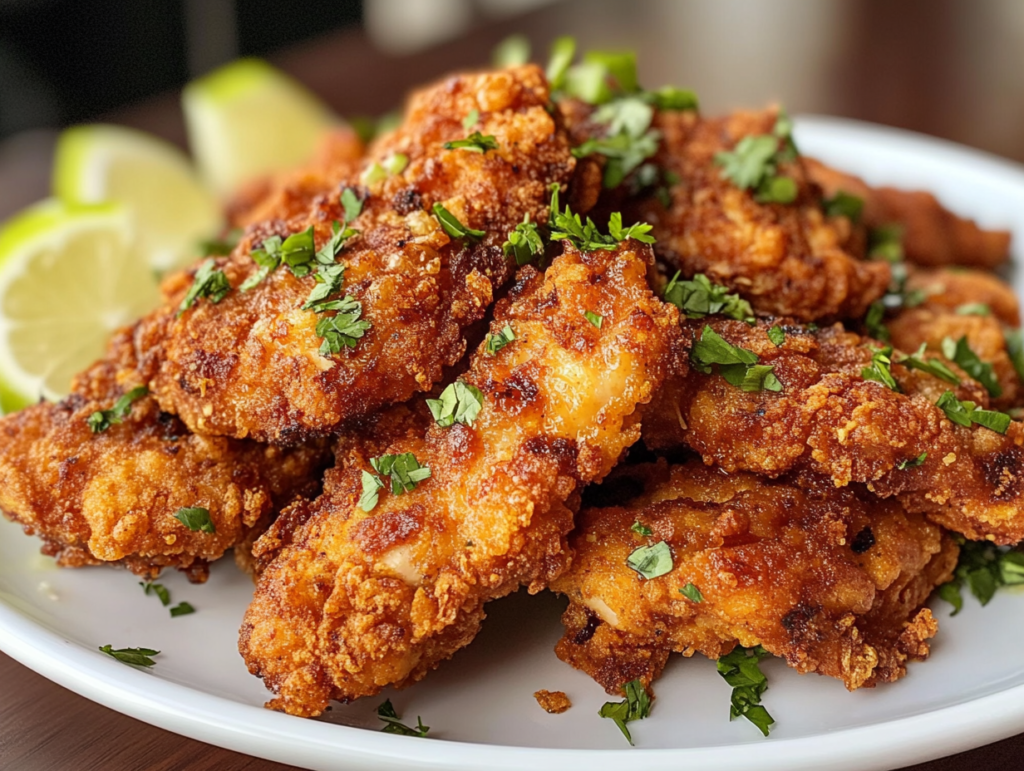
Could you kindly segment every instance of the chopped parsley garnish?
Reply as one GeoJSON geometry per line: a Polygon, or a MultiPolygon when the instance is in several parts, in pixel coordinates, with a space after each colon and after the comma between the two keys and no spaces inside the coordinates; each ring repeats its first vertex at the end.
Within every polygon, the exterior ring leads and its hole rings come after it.
{"type": "Polygon", "coordinates": [[[666,286],[664,293],[664,300],[674,305],[689,318],[702,318],[708,315],[722,315],[749,323],[754,323],[753,311],[749,303],[737,294],[730,293],[727,287],[713,283],[703,274],[697,274],[690,280],[681,280],[678,270],[666,286]]]}
{"type": "Polygon", "coordinates": [[[340,200],[344,213],[344,224],[347,225],[356,219],[361,213],[364,202],[353,188],[349,187],[345,187],[341,193],[340,200]]]}
{"type": "Polygon", "coordinates": [[[201,507],[189,507],[179,509],[173,516],[191,531],[195,532],[200,531],[211,534],[216,533],[216,527],[210,516],[209,510],[201,507]]]}
{"type": "Polygon", "coordinates": [[[788,204],[793,202],[798,194],[798,188],[795,180],[787,176],[775,176],[767,179],[758,186],[755,198],[759,203],[771,203],[788,204]]]}
{"type": "Polygon", "coordinates": [[[627,227],[623,226],[622,216],[620,212],[615,212],[610,215],[608,226],[610,236],[621,243],[629,239],[633,239],[646,244],[651,244],[655,243],[655,238],[649,234],[654,227],[648,223],[643,222],[635,223],[627,227]]]}
{"type": "Polygon", "coordinates": [[[412,728],[403,724],[389,699],[388,699],[377,708],[377,714],[380,720],[387,724],[381,730],[382,732],[408,736],[420,737],[421,738],[426,737],[430,729],[428,726],[424,726],[420,717],[417,717],[417,727],[412,728]]]}
{"type": "Polygon", "coordinates": [[[305,303],[300,307],[304,310],[314,310],[318,313],[330,296],[340,291],[343,283],[346,266],[342,264],[334,264],[330,265],[321,265],[314,277],[316,283],[305,303]]]}
{"type": "Polygon", "coordinates": [[[890,345],[879,349],[872,349],[873,352],[870,365],[862,369],[861,374],[863,379],[877,382],[898,393],[902,391],[891,372],[891,357],[893,350],[890,345]]]}
{"type": "Polygon", "coordinates": [[[501,41],[495,48],[492,54],[492,62],[495,68],[502,68],[526,64],[530,60],[531,47],[528,39],[523,34],[513,34],[501,41]]]}
{"type": "Polygon", "coordinates": [[[955,310],[956,315],[967,315],[990,316],[992,312],[988,304],[980,302],[972,302],[959,305],[955,310]]]}
{"type": "Polygon", "coordinates": [[[956,386],[960,386],[960,378],[947,365],[937,358],[924,359],[924,354],[926,350],[926,344],[922,343],[918,350],[911,355],[900,358],[896,361],[909,369],[916,369],[927,373],[946,382],[956,386]]]}
{"type": "Polygon", "coordinates": [[[568,70],[571,65],[576,53],[576,40],[570,36],[561,36],[552,43],[548,66],[546,70],[546,76],[553,91],[562,89],[564,87],[568,70]]]}
{"type": "Polygon", "coordinates": [[[689,582],[684,586],[678,590],[688,599],[695,603],[699,603],[703,602],[703,596],[699,589],[691,582],[689,582]]]}
{"type": "Polygon", "coordinates": [[[691,363],[696,370],[704,374],[711,374],[712,365],[717,365],[719,374],[728,382],[744,391],[753,392],[766,390],[777,392],[782,390],[783,386],[774,374],[772,365],[758,365],[759,357],[749,350],[730,344],[708,326],[704,326],[700,339],[695,342],[691,350],[690,357],[691,363]]]}
{"type": "Polygon", "coordinates": [[[634,532],[645,537],[653,535],[653,531],[638,521],[637,521],[629,528],[634,532]]]}
{"type": "Polygon", "coordinates": [[[360,182],[365,185],[371,185],[382,180],[391,175],[397,175],[402,173],[408,165],[409,159],[407,155],[400,153],[394,153],[380,162],[373,162],[370,166],[365,169],[360,178],[360,182]]]}
{"type": "Polygon", "coordinates": [[[433,212],[438,221],[446,233],[453,239],[464,238],[471,240],[478,240],[482,238],[486,235],[485,231],[472,229],[464,225],[440,203],[433,204],[433,212]]]}
{"type": "Polygon", "coordinates": [[[602,327],[604,317],[596,313],[589,311],[585,311],[584,314],[587,320],[595,327],[599,329],[602,327]]]}
{"type": "Polygon", "coordinates": [[[965,584],[982,606],[987,605],[1000,587],[1024,584],[1024,553],[1012,549],[1000,548],[987,541],[969,541],[953,534],[960,546],[960,555],[953,579],[938,588],[939,597],[953,605],[954,609],[950,616],[955,616],[963,608],[962,588],[965,584]]]}
{"type": "Polygon", "coordinates": [[[874,259],[880,259],[894,263],[903,261],[904,255],[902,243],[903,227],[896,224],[891,224],[872,229],[868,232],[868,256],[874,259]]]}
{"type": "Polygon", "coordinates": [[[641,97],[649,99],[656,108],[663,111],[677,111],[698,110],[699,104],[697,96],[692,90],[679,88],[672,86],[666,86],[656,91],[644,92],[641,97]]]}
{"type": "Polygon", "coordinates": [[[955,342],[949,337],[944,338],[942,342],[943,355],[956,364],[972,378],[984,386],[990,396],[997,397],[1002,394],[1002,389],[990,363],[982,361],[970,347],[966,336],[962,336],[955,342]]]}
{"type": "Polygon", "coordinates": [[[157,596],[163,606],[167,606],[171,603],[170,592],[162,584],[147,582],[139,582],[139,585],[143,587],[145,595],[149,596],[152,595],[157,596]]]}
{"type": "Polygon", "coordinates": [[[290,235],[281,243],[280,250],[281,262],[288,266],[296,277],[302,277],[307,275],[312,271],[315,259],[314,238],[314,226],[309,226],[306,230],[290,235]]]}
{"type": "Polygon", "coordinates": [[[483,393],[476,387],[457,380],[445,388],[441,393],[439,399],[427,399],[426,403],[435,421],[442,427],[448,427],[456,423],[460,423],[471,426],[482,408],[484,399],[483,393]]]}
{"type": "Polygon", "coordinates": [[[630,732],[627,727],[627,723],[649,717],[651,710],[651,701],[643,685],[639,679],[635,679],[621,686],[626,698],[620,702],[607,702],[599,709],[599,717],[612,719],[630,744],[634,745],[630,732]]]}
{"type": "MultiPolygon", "coordinates": [[[[648,234],[652,227],[646,223],[637,223],[627,228],[623,228],[621,214],[617,212],[612,214],[609,220],[609,235],[602,234],[592,220],[588,217],[585,224],[581,220],[580,215],[572,213],[567,204],[563,212],[555,212],[552,218],[550,239],[555,240],[569,240],[580,252],[591,252],[599,250],[613,251],[620,242],[631,238],[650,245],[655,239],[648,234]]],[[[554,192],[552,207],[557,206],[557,191],[554,192]]]]}
{"type": "Polygon", "coordinates": [[[763,647],[759,645],[750,649],[738,646],[729,654],[718,659],[717,668],[719,673],[733,689],[731,699],[730,720],[742,716],[755,725],[764,736],[768,736],[770,727],[775,721],[761,704],[761,699],[768,686],[767,679],[760,670],[759,662],[769,654],[763,647]]]}
{"type": "Polygon", "coordinates": [[[460,149],[472,152],[483,154],[488,150],[498,150],[498,143],[496,139],[493,135],[482,135],[479,131],[475,131],[465,139],[447,142],[443,144],[443,149],[450,150],[460,149]]]}
{"type": "Polygon", "coordinates": [[[125,393],[115,402],[111,409],[95,411],[86,418],[86,422],[92,432],[97,433],[105,431],[115,424],[122,423],[130,414],[133,403],[149,393],[147,386],[136,386],[125,393]]]}
{"type": "Polygon", "coordinates": [[[200,242],[199,247],[200,252],[205,256],[225,256],[230,254],[238,244],[244,234],[243,230],[239,228],[232,228],[222,236],[200,242]]]}
{"type": "Polygon", "coordinates": [[[316,303],[312,308],[318,313],[336,311],[336,315],[319,319],[316,326],[316,333],[323,341],[318,352],[323,356],[340,353],[343,348],[355,348],[359,340],[372,325],[368,321],[361,319],[362,305],[347,294],[343,299],[316,303]]]}
{"type": "Polygon", "coordinates": [[[897,466],[898,470],[905,470],[921,466],[927,458],[928,454],[927,452],[923,452],[915,458],[901,461],[897,466]]]}
{"type": "Polygon", "coordinates": [[[189,602],[182,602],[170,609],[170,614],[172,618],[178,617],[195,613],[194,607],[189,602]]]}
{"type": "MultiPolygon", "coordinates": [[[[603,179],[604,188],[613,188],[621,184],[625,177],[657,152],[661,135],[657,130],[645,128],[637,133],[636,129],[643,121],[637,120],[635,116],[627,114],[625,118],[617,116],[611,120],[624,121],[623,128],[607,137],[590,139],[572,150],[574,157],[581,158],[596,154],[606,157],[603,179]]],[[[620,102],[632,104],[634,112],[645,110],[647,114],[646,125],[650,124],[653,114],[652,108],[638,99],[627,99],[620,102]]],[[[601,110],[594,115],[595,120],[600,120],[601,110]]],[[[604,106],[610,108],[618,103],[604,106]]]]}
{"type": "Polygon", "coordinates": [[[516,339],[514,332],[511,326],[507,324],[496,334],[488,334],[486,338],[485,347],[485,352],[491,355],[495,354],[511,342],[516,339]]]}
{"type": "Polygon", "coordinates": [[[508,238],[502,246],[505,256],[514,256],[517,266],[523,266],[544,255],[544,244],[536,223],[531,222],[527,212],[522,223],[517,224],[513,230],[509,232],[508,238]]]}
{"type": "Polygon", "coordinates": [[[462,125],[464,129],[468,130],[478,123],[480,118],[480,114],[478,109],[474,108],[463,118],[462,125]]]}
{"type": "Polygon", "coordinates": [[[646,579],[652,579],[666,574],[672,570],[673,564],[671,549],[666,542],[662,541],[649,546],[638,547],[627,557],[627,565],[646,579]]]}
{"type": "Polygon", "coordinates": [[[789,204],[797,198],[798,190],[795,180],[777,174],[778,164],[795,158],[795,149],[791,137],[791,122],[782,112],[778,117],[772,134],[743,136],[732,151],[722,151],[715,155],[714,162],[722,168],[722,176],[741,190],[753,189],[757,202],[789,204]]]}
{"type": "Polygon", "coordinates": [[[891,338],[890,332],[884,323],[885,311],[885,304],[881,301],[873,301],[869,307],[865,319],[865,327],[869,336],[882,342],[888,342],[891,338]]]}
{"type": "Polygon", "coordinates": [[[944,411],[948,419],[960,426],[969,427],[973,422],[1001,434],[1005,434],[1011,422],[1010,416],[1004,413],[989,410],[979,409],[973,401],[959,401],[951,391],[945,391],[935,404],[944,411]]]}
{"type": "Polygon", "coordinates": [[[412,453],[388,454],[371,459],[370,464],[379,476],[362,471],[362,494],[358,506],[365,512],[371,511],[378,503],[379,491],[386,486],[385,479],[390,478],[392,494],[399,495],[414,490],[418,483],[430,477],[432,473],[428,467],[420,465],[412,453]]]}
{"type": "Polygon", "coordinates": [[[212,303],[217,304],[227,295],[231,288],[226,275],[222,270],[217,269],[215,260],[209,258],[202,263],[196,272],[193,283],[180,304],[177,316],[179,316],[194,305],[197,300],[205,297],[212,303]]]}
{"type": "Polygon", "coordinates": [[[1004,332],[1004,338],[1008,354],[1015,370],[1019,378],[1024,382],[1024,332],[1019,329],[1009,329],[1004,332]]]}
{"type": "Polygon", "coordinates": [[[97,649],[125,664],[144,667],[152,667],[156,663],[152,657],[158,655],[161,651],[145,648],[134,648],[114,649],[108,644],[97,649]]]}
{"type": "Polygon", "coordinates": [[[784,344],[786,335],[783,329],[778,326],[772,326],[767,333],[768,338],[777,348],[784,344]]]}
{"type": "Polygon", "coordinates": [[[863,211],[864,199],[840,190],[831,198],[824,199],[822,203],[826,215],[830,217],[843,216],[855,223],[859,221],[863,211]]]}

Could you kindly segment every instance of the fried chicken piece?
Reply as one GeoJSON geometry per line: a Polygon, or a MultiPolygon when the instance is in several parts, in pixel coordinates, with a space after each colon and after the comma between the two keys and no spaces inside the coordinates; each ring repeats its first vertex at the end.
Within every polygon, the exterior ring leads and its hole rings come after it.
{"type": "Polygon", "coordinates": [[[525,586],[536,593],[568,565],[567,541],[582,484],[602,478],[640,434],[641,405],[648,402],[679,353],[678,313],[651,294],[645,274],[654,257],[648,248],[631,241],[616,250],[581,254],[568,246],[543,275],[527,266],[507,299],[498,303],[490,330],[496,335],[509,326],[515,339],[491,355],[482,343],[462,380],[481,391],[484,404],[473,425],[431,426],[424,432],[401,406],[405,418],[368,426],[340,440],[337,467],[327,475],[323,496],[287,511],[257,545],[258,559],[267,562],[241,630],[240,650],[251,670],[279,695],[267,706],[301,716],[320,715],[331,699],[349,700],[417,681],[474,638],[484,617],[484,603],[525,586]],[[384,490],[369,514],[358,508],[363,475],[383,446],[388,454],[411,453],[432,475],[409,492],[396,496],[384,490]],[[585,316],[586,311],[602,317],[598,326],[585,316]]]}
{"type": "MultiPolygon", "coordinates": [[[[754,352],[763,364],[772,366],[783,390],[746,392],[728,383],[720,374],[704,375],[695,372],[669,379],[651,406],[663,419],[645,421],[645,443],[654,449],[689,446],[709,462],[730,471],[745,470],[773,477],[802,468],[829,476],[838,486],[860,481],[881,497],[897,496],[906,508],[976,541],[986,539],[1002,544],[1015,543],[1024,537],[1024,424],[1012,421],[1005,435],[975,424],[968,428],[953,423],[935,403],[946,390],[985,409],[990,405],[985,389],[966,376],[957,388],[931,375],[894,363],[890,370],[902,392],[862,377],[879,343],[835,326],[814,331],[786,319],[762,320],[752,327],[738,321],[711,319],[706,323],[729,343],[754,352]],[[785,340],[777,348],[766,335],[773,323],[785,330],[785,340]]],[[[700,335],[705,321],[686,322],[691,340],[700,335]]]]}
{"type": "Polygon", "coordinates": [[[970,349],[984,362],[990,364],[998,386],[998,393],[990,393],[990,405],[998,411],[1020,406],[1024,397],[1024,387],[1009,355],[1003,325],[1019,327],[1019,306],[1011,288],[993,274],[979,271],[959,270],[955,272],[944,270],[915,269],[909,274],[907,290],[921,290],[925,299],[921,304],[900,310],[895,317],[886,322],[892,344],[902,351],[916,351],[923,343],[931,355],[943,356],[942,343],[947,338],[956,341],[965,336],[970,349]],[[990,315],[960,312],[980,303],[989,309],[990,315]]]}
{"type": "Polygon", "coordinates": [[[512,263],[501,251],[508,234],[527,214],[534,221],[546,221],[551,185],[565,185],[575,165],[565,135],[548,112],[548,87],[539,68],[529,66],[455,77],[412,95],[404,124],[372,146],[358,176],[346,181],[367,196],[352,226],[361,232],[347,242],[338,259],[346,265],[343,293],[361,303],[362,318],[372,325],[354,345],[330,356],[319,354],[318,313],[300,309],[317,283],[312,274],[299,279],[283,265],[248,292],[238,288],[259,269],[248,253],[270,235],[286,236],[312,225],[318,250],[331,238],[332,222],[343,220],[338,196],[318,197],[302,222],[269,219],[256,226],[231,257],[216,260],[233,289],[217,304],[203,298],[177,318],[179,303],[192,282],[192,273],[181,274],[164,284],[169,303],[147,321],[159,331],[145,337],[156,342],[160,366],[150,385],[159,403],[196,432],[288,444],[334,432],[342,422],[428,390],[466,351],[465,327],[482,319],[497,289],[511,277],[512,263]],[[441,203],[465,227],[486,232],[482,239],[450,237],[431,211],[441,203]],[[464,139],[471,129],[494,138],[499,147],[482,152],[444,148],[445,143],[464,139]],[[479,121],[467,131],[462,120],[477,110],[479,121]]]}
{"type": "Polygon", "coordinates": [[[960,217],[944,208],[934,195],[928,192],[903,190],[891,187],[872,188],[856,176],[831,168],[816,160],[807,158],[805,164],[810,179],[822,188],[829,197],[841,191],[857,196],[864,201],[862,221],[868,229],[894,224],[903,226],[903,250],[908,261],[926,266],[960,265],[988,269],[992,269],[1006,262],[1009,256],[1010,232],[1003,230],[983,230],[972,220],[960,217]]]}
{"type": "Polygon", "coordinates": [[[645,494],[623,506],[584,509],[570,543],[577,554],[570,569],[552,583],[552,589],[569,596],[565,634],[555,649],[561,659],[588,673],[612,694],[635,677],[648,685],[660,672],[670,651],[719,658],[737,646],[762,646],[801,673],[815,672],[840,679],[850,691],[904,677],[908,661],[926,659],[937,624],[924,604],[934,588],[952,577],[959,550],[952,538],[919,515],[908,513],[894,500],[880,501],[858,484],[839,489],[822,477],[769,481],[750,474],[728,474],[693,461],[670,468],[663,462],[624,470],[645,483],[645,494]],[[647,580],[626,564],[636,548],[664,542],[672,549],[672,571],[647,580]],[[701,600],[688,598],[680,589],[693,585],[701,600]],[[638,522],[653,533],[645,537],[631,529],[638,522]]]}
{"type": "Polygon", "coordinates": [[[44,542],[43,551],[67,567],[119,563],[138,575],[153,578],[165,567],[176,567],[198,583],[207,579],[209,563],[266,528],[273,514],[298,496],[315,493],[328,454],[323,443],[287,450],[238,440],[191,435],[178,419],[161,411],[153,398],[146,395],[133,402],[124,420],[94,434],[86,420],[97,411],[110,410],[121,396],[139,385],[129,328],[115,335],[106,357],[76,379],[70,395],[58,404],[40,403],[0,419],[0,510],[44,542]],[[215,532],[193,531],[174,516],[181,508],[206,508],[215,532]]]}
{"type": "Polygon", "coordinates": [[[806,320],[858,317],[887,290],[891,272],[888,263],[865,261],[845,249],[851,224],[844,218],[829,218],[823,213],[819,191],[809,180],[800,159],[779,165],[779,173],[797,182],[797,199],[791,204],[758,203],[752,190],[742,190],[723,176],[723,168],[714,162],[717,153],[733,150],[744,137],[771,134],[779,114],[775,109],[758,112],[737,112],[720,119],[697,118],[690,112],[661,112],[654,121],[664,138],[655,162],[680,178],[669,190],[671,203],[666,211],[658,195],[649,195],[629,211],[632,218],[652,223],[658,257],[688,278],[699,272],[741,294],[758,311],[806,320]]]}

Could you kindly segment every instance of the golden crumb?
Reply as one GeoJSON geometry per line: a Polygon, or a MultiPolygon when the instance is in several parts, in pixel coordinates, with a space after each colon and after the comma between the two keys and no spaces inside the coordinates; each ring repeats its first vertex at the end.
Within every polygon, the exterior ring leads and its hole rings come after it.
{"type": "Polygon", "coordinates": [[[560,691],[554,691],[540,690],[534,693],[534,696],[540,706],[547,712],[551,714],[560,714],[568,710],[572,705],[571,701],[565,693],[560,691]]]}

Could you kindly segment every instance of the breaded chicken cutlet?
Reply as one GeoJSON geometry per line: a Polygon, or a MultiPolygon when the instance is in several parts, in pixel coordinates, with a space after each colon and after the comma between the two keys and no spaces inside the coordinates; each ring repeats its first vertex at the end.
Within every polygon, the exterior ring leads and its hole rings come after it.
{"type": "Polygon", "coordinates": [[[895,680],[905,675],[907,662],[926,658],[937,624],[924,604],[935,587],[951,578],[959,550],[952,538],[919,515],[908,513],[894,500],[881,501],[857,484],[837,489],[828,478],[808,476],[771,481],[744,472],[729,474],[693,461],[670,467],[663,462],[617,470],[618,480],[641,485],[643,494],[620,506],[583,509],[570,543],[576,553],[570,569],[553,582],[551,588],[568,596],[570,604],[563,618],[567,630],[555,649],[561,659],[588,673],[611,694],[635,678],[647,686],[658,676],[670,652],[721,658],[736,646],[762,646],[801,673],[815,672],[841,680],[849,690],[895,680]],[[630,555],[656,544],[668,545],[667,572],[647,578],[628,565],[630,555]]]}
{"type": "Polygon", "coordinates": [[[653,259],[648,247],[628,241],[612,251],[578,252],[569,245],[544,274],[525,267],[509,298],[498,303],[489,339],[476,351],[462,382],[480,393],[479,414],[470,421],[405,433],[386,446],[386,457],[413,457],[407,468],[429,467],[429,476],[399,496],[400,486],[374,492],[373,473],[381,471],[381,442],[370,430],[341,441],[338,466],[328,475],[323,496],[285,512],[256,548],[258,559],[266,565],[241,630],[240,649],[250,669],[278,695],[268,706],[299,715],[320,715],[331,699],[348,700],[415,682],[474,638],[484,617],[484,603],[525,586],[537,592],[568,566],[567,541],[582,484],[603,478],[640,434],[641,408],[657,390],[679,353],[678,313],[652,295],[645,275],[653,259]]]}

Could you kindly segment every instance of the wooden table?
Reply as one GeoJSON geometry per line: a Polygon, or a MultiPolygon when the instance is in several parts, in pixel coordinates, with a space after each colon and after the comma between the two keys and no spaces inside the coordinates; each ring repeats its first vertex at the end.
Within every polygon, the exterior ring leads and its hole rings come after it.
{"type": "MultiPolygon", "coordinates": [[[[1019,51],[1024,49],[1024,4],[991,0],[840,0],[812,3],[801,0],[571,0],[501,23],[480,22],[450,44],[400,59],[380,54],[361,33],[341,33],[282,53],[276,60],[345,115],[382,113],[394,107],[405,89],[456,67],[485,63],[494,44],[513,31],[525,33],[541,52],[557,34],[574,33],[584,46],[627,47],[641,51],[641,80],[651,86],[673,83],[695,87],[707,112],[780,100],[794,113],[813,112],[847,116],[922,131],[1024,161],[1024,79],[1020,78],[1019,51]]],[[[221,750],[152,727],[99,706],[47,681],[0,653],[0,769],[16,771],[205,771],[282,771],[288,767],[221,750]]],[[[54,133],[40,132],[0,147],[0,219],[45,195],[54,133]]],[[[184,144],[184,131],[176,94],[169,94],[108,117],[184,144]]],[[[1024,753],[1024,735],[980,749],[915,767],[912,771],[949,771],[974,767],[1017,768],[1024,753]]]]}

